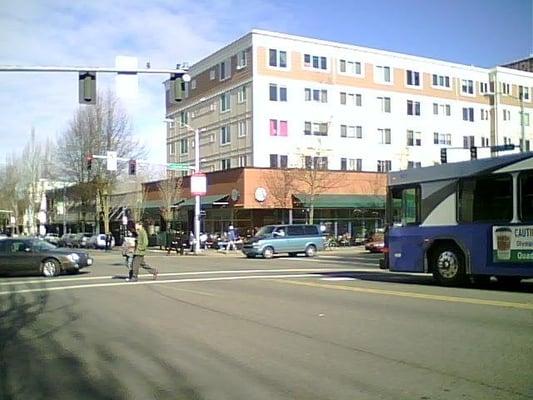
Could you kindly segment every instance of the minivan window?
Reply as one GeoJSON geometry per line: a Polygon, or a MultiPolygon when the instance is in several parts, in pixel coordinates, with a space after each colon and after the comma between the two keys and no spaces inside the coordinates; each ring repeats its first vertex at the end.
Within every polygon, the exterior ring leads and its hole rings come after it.
{"type": "Polygon", "coordinates": [[[304,226],[304,234],[306,235],[310,235],[314,236],[319,234],[318,229],[318,227],[314,225],[308,225],[304,226]]]}
{"type": "Polygon", "coordinates": [[[265,226],[261,228],[260,229],[255,235],[255,237],[261,237],[270,236],[272,233],[274,229],[274,226],[265,226]]]}
{"type": "Polygon", "coordinates": [[[302,225],[291,225],[287,227],[287,232],[289,236],[301,236],[305,235],[304,228],[302,225]]]}

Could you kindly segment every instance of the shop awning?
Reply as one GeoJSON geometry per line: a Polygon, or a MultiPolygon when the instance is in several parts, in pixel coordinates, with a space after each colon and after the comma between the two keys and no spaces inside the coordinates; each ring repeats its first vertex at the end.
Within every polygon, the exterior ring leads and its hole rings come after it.
{"type": "MultiPolygon", "coordinates": [[[[315,208],[346,208],[355,209],[359,208],[364,209],[385,208],[385,196],[371,195],[347,195],[341,194],[337,195],[333,194],[321,194],[315,196],[314,205],[315,208]]],[[[297,194],[293,197],[305,207],[310,206],[310,196],[303,194],[297,194]]]]}
{"type": "MultiPolygon", "coordinates": [[[[218,206],[227,205],[229,197],[229,195],[226,194],[222,195],[218,195],[200,196],[200,205],[205,207],[214,206],[218,206]]],[[[195,205],[195,197],[192,197],[183,202],[177,204],[181,207],[190,207],[195,205]]]]}
{"type": "Polygon", "coordinates": [[[143,207],[146,209],[157,208],[161,208],[163,205],[163,201],[161,200],[145,200],[143,203],[143,207]]]}

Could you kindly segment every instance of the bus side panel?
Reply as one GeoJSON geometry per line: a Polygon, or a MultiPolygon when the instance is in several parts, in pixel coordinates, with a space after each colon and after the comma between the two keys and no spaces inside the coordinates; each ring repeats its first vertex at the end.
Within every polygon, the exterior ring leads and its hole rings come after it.
{"type": "Polygon", "coordinates": [[[408,227],[391,227],[388,232],[389,268],[392,271],[415,272],[424,272],[424,238],[425,230],[418,227],[408,227]]]}

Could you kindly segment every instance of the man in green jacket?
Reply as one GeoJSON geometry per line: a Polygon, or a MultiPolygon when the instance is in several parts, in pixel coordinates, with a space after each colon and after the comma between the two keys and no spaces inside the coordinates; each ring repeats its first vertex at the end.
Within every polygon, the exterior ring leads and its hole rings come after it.
{"type": "Polygon", "coordinates": [[[140,267],[147,270],[151,272],[154,280],[157,279],[158,271],[156,268],[148,266],[145,262],[144,258],[148,245],[148,237],[146,232],[141,222],[137,222],[135,226],[137,235],[135,248],[133,256],[132,269],[130,272],[130,276],[125,281],[132,282],[136,282],[138,279],[138,275],[140,267]]]}

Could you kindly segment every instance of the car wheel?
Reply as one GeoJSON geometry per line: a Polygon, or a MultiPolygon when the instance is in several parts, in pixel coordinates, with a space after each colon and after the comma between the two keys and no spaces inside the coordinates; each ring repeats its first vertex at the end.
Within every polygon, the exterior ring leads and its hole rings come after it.
{"type": "Polygon", "coordinates": [[[434,277],[440,284],[448,286],[463,283],[465,279],[465,262],[463,253],[457,248],[453,246],[442,246],[435,253],[432,264],[434,277]]]}
{"type": "Polygon", "coordinates": [[[310,245],[306,247],[305,251],[305,255],[308,257],[314,257],[316,254],[316,250],[317,250],[315,246],[314,245],[310,245]]]}
{"type": "Polygon", "coordinates": [[[266,247],[263,251],[263,253],[262,254],[265,259],[271,259],[273,257],[274,253],[274,249],[271,247],[266,247]]]}
{"type": "Polygon", "coordinates": [[[61,271],[60,264],[57,260],[53,259],[47,259],[42,262],[41,267],[41,272],[43,276],[48,277],[54,277],[59,275],[61,271]]]}
{"type": "Polygon", "coordinates": [[[295,252],[290,252],[288,253],[289,257],[296,257],[297,255],[297,253],[295,252]]]}

